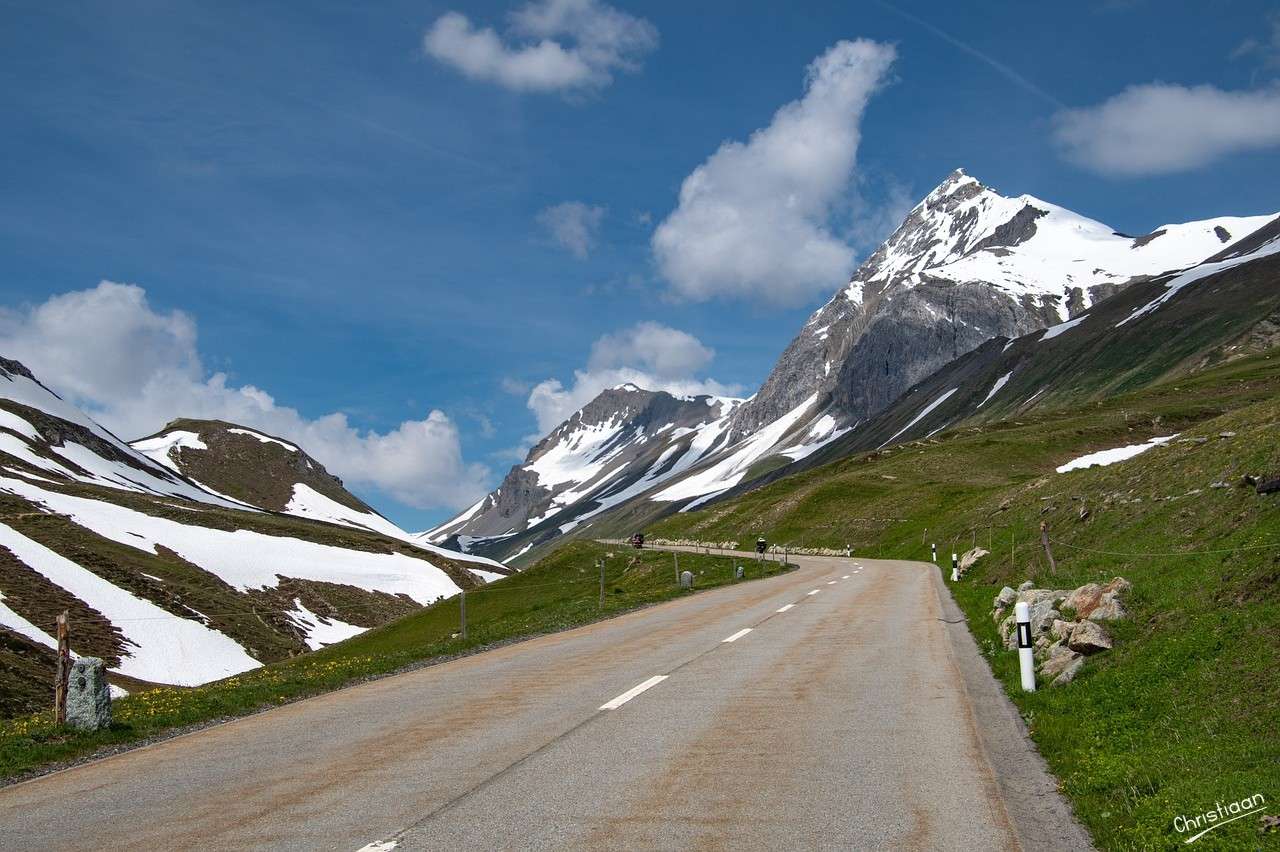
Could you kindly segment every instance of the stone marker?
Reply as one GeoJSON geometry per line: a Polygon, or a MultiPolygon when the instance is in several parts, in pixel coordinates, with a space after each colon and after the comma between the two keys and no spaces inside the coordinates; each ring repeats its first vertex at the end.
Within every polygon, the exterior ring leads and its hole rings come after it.
{"type": "Polygon", "coordinates": [[[68,726],[91,732],[111,725],[111,700],[104,661],[93,657],[83,657],[74,661],[71,668],[68,685],[66,719],[68,726]]]}
{"type": "Polygon", "coordinates": [[[691,572],[686,570],[681,573],[680,578],[680,588],[691,589],[693,584],[693,576],[691,572]]]}

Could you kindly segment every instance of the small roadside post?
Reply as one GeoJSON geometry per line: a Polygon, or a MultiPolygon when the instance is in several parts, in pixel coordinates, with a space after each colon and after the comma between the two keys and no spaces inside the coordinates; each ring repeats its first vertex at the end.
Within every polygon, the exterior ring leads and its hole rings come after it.
{"type": "Polygon", "coordinates": [[[605,561],[602,557],[598,562],[599,566],[599,608],[603,610],[605,598],[605,561]]]}
{"type": "Polygon", "coordinates": [[[1029,609],[1029,604],[1024,601],[1018,601],[1015,606],[1015,616],[1017,635],[1017,644],[1019,656],[1022,688],[1028,692],[1032,692],[1036,690],[1029,609]]]}
{"type": "Polygon", "coordinates": [[[678,553],[673,550],[673,555],[675,570],[676,581],[678,585],[680,581],[680,571],[678,561],[678,553]]]}
{"type": "Polygon", "coordinates": [[[936,543],[931,543],[931,558],[936,565],[937,561],[937,556],[936,543]]]}
{"type": "Polygon", "coordinates": [[[467,639],[466,595],[466,590],[462,589],[460,593],[460,635],[463,640],[467,639]]]}
{"type": "Polygon", "coordinates": [[[57,725],[65,725],[68,686],[71,664],[69,641],[68,611],[64,611],[56,617],[56,629],[57,651],[55,678],[55,721],[57,725]]]}
{"type": "Polygon", "coordinates": [[[952,565],[951,578],[952,582],[957,582],[959,578],[958,558],[956,553],[953,552],[951,556],[951,567],[952,565]]]}

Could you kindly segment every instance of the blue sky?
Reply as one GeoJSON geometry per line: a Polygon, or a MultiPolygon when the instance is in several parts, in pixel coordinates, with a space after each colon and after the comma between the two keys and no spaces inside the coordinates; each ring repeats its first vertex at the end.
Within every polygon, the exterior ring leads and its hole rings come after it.
{"type": "Polygon", "coordinates": [[[682,182],[727,140],[745,141],[806,92],[805,68],[842,40],[866,39],[893,53],[850,127],[855,155],[810,218],[855,256],[864,255],[891,220],[958,166],[1006,194],[1031,193],[1135,234],[1170,221],[1275,212],[1279,150],[1277,5],[1259,2],[927,3],[643,3],[535,0],[535,13],[562,4],[563,27],[512,24],[525,3],[119,3],[0,3],[0,111],[0,266],[1,343],[118,430],[158,428],[167,416],[245,412],[246,399],[271,409],[260,424],[289,430],[388,516],[412,529],[429,525],[498,480],[540,426],[528,394],[548,379],[572,390],[576,371],[637,368],[679,381],[753,390],[809,313],[843,283],[735,289],[729,282],[692,299],[654,255],[653,230],[676,210],[682,182]],[[559,66],[530,72],[517,52],[544,38],[587,60],[589,77],[559,66]],[[633,39],[605,56],[574,50],[593,26],[621,22],[633,39]],[[465,16],[467,29],[431,54],[423,38],[448,12],[465,16]],[[1133,143],[1160,156],[1097,142],[1122,138],[1136,115],[1161,132],[1133,143]],[[661,366],[645,345],[670,346],[689,357],[661,366]],[[492,27],[499,54],[467,38],[492,27]],[[644,322],[685,336],[631,333],[644,322]],[[400,446],[418,455],[418,467],[398,463],[400,446]],[[100,280],[137,286],[103,290],[100,280]]]}

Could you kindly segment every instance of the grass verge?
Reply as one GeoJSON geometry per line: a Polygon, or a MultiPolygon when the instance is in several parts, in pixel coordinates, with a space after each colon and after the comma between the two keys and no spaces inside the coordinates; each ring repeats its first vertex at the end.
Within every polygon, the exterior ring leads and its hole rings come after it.
{"type": "MultiPolygon", "coordinates": [[[[196,688],[161,688],[131,695],[113,703],[113,725],[107,730],[86,734],[53,725],[51,711],[0,721],[0,781],[11,781],[40,769],[130,744],[148,741],[201,724],[244,715],[390,673],[481,650],[491,646],[575,627],[641,607],[733,582],[734,558],[692,553],[679,553],[679,567],[695,574],[694,592],[678,588],[672,553],[630,550],[577,540],[546,557],[528,570],[466,594],[467,638],[460,636],[460,600],[454,597],[327,648],[196,688]],[[600,577],[597,560],[605,559],[604,604],[600,606],[600,577]]],[[[777,563],[764,563],[763,577],[781,573],[785,568],[777,563]]],[[[761,577],[752,565],[748,578],[761,577]]]]}

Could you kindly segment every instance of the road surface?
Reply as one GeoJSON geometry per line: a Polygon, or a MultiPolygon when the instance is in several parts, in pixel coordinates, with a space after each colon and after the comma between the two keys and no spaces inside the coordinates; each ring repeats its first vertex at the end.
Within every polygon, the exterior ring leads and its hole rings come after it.
{"type": "Polygon", "coordinates": [[[884,560],[793,557],[800,570],[779,577],[716,589],[595,624],[332,693],[0,790],[0,848],[201,849],[695,849],[1082,849],[1088,845],[984,665],[931,565],[884,560]]]}

